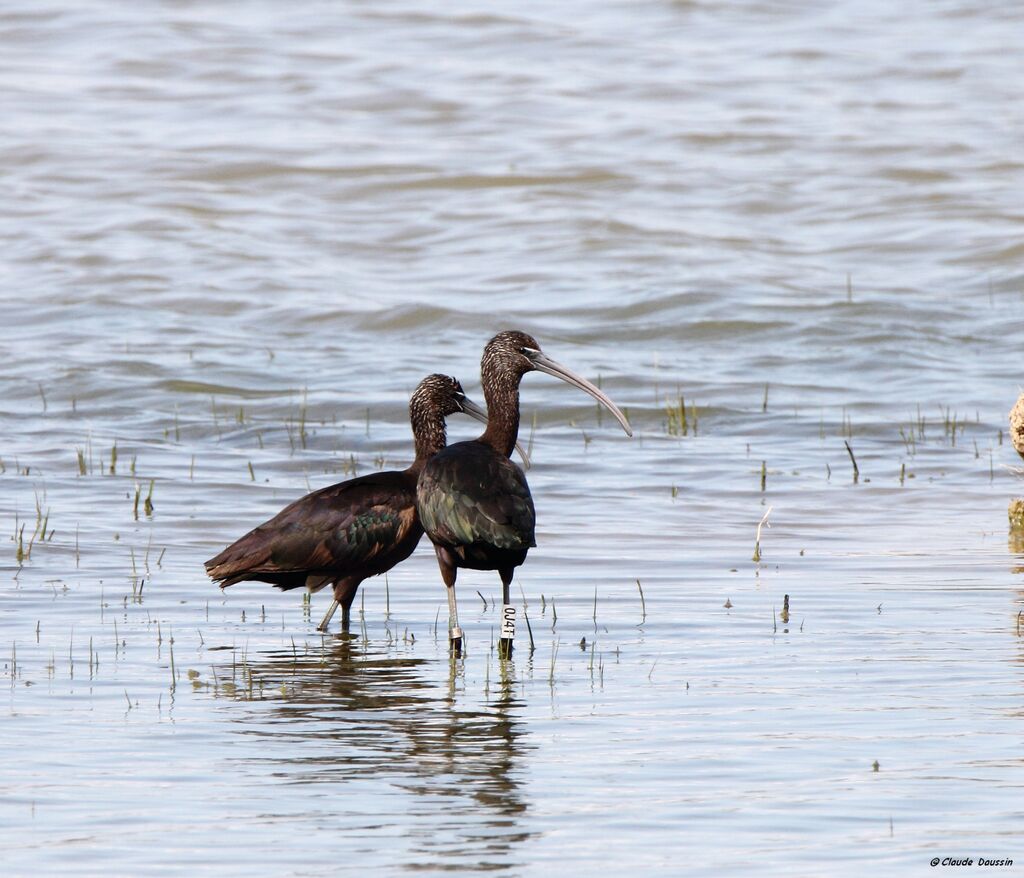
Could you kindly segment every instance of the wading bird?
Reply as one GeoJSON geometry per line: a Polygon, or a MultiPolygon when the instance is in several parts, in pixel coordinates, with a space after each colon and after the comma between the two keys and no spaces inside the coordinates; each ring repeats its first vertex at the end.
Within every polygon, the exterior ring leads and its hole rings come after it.
{"type": "Polygon", "coordinates": [[[313,593],[332,583],[335,600],[317,629],[325,630],[338,604],[342,605],[342,630],[349,628],[351,606],[362,580],[388,571],[411,554],[423,533],[416,509],[417,478],[427,461],[446,445],[446,415],[462,412],[486,424],[487,414],[467,398],[458,380],[436,373],[425,378],[416,388],[408,404],[415,443],[415,461],[405,470],[374,473],[317,490],[287,506],[273,518],[254,529],[204,564],[208,574],[224,588],[241,581],[263,581],[285,590],[306,586],[313,593]]]}
{"type": "Polygon", "coordinates": [[[510,604],[509,588],[515,568],[523,563],[530,547],[535,545],[535,509],[524,473],[509,458],[517,438],[519,423],[519,384],[524,374],[537,369],[587,392],[612,412],[628,435],[633,435],[625,416],[601,390],[545,355],[531,335],[510,330],[496,335],[485,347],[481,363],[482,384],[489,415],[486,431],[478,439],[454,444],[438,452],[424,466],[417,485],[417,504],[422,525],[433,543],[448,596],[450,644],[456,655],[462,651],[462,632],[458,624],[454,587],[458,568],[499,571],[503,587],[503,622],[498,655],[506,658],[511,654],[514,631],[514,609],[510,604]]]}

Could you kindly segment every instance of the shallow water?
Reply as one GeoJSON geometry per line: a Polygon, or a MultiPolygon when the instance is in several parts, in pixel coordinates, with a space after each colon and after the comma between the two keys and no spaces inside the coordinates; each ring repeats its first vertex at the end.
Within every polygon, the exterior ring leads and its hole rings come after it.
{"type": "MultiPolygon", "coordinates": [[[[899,4],[707,2],[434,7],[405,1],[375,5],[7,4],[0,13],[0,136],[3,339],[0,343],[0,527],[13,537],[0,554],[0,639],[6,707],[0,750],[0,833],[6,873],[145,874],[199,866],[225,874],[467,870],[545,875],[571,861],[588,872],[826,874],[921,871],[934,856],[1023,857],[1021,729],[1023,540],[1006,536],[1006,501],[1024,489],[1002,431],[1019,387],[1023,323],[1020,9],[961,1],[899,4]],[[533,332],[549,354],[596,381],[627,409],[637,435],[630,441],[581,394],[538,374],[523,381],[524,439],[532,436],[539,542],[512,588],[530,616],[535,652],[521,624],[515,661],[503,667],[492,654],[497,576],[464,572],[458,594],[469,654],[453,666],[445,656],[443,590],[429,547],[362,592],[351,640],[313,630],[326,601],[245,583],[222,594],[205,579],[201,561],[308,489],[409,460],[408,392],[430,370],[455,373],[476,398],[479,351],[492,332],[509,326],[533,332]],[[759,563],[752,560],[756,527],[770,507],[759,563]],[[666,410],[684,396],[686,433],[666,410]]],[[[476,434],[470,421],[452,419],[452,440],[476,434]]]]}

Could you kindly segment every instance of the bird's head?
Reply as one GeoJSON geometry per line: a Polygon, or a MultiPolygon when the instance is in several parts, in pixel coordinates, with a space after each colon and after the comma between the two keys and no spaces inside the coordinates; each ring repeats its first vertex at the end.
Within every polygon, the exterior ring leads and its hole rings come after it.
{"type": "Polygon", "coordinates": [[[613,414],[628,435],[632,437],[632,431],[625,416],[605,393],[590,382],[555,361],[543,353],[538,342],[528,334],[515,330],[500,332],[492,338],[485,347],[481,363],[482,378],[485,387],[510,382],[517,386],[523,375],[531,371],[542,371],[588,393],[613,414]]]}
{"type": "MultiPolygon", "coordinates": [[[[468,399],[460,382],[454,377],[436,373],[428,376],[419,383],[410,400],[410,412],[414,417],[419,410],[424,413],[428,410],[444,417],[457,413],[467,412],[467,406],[479,409],[468,399]]],[[[482,416],[486,423],[486,413],[482,416]]]]}
{"type": "Polygon", "coordinates": [[[500,332],[491,339],[485,347],[482,360],[482,373],[505,376],[517,379],[537,368],[532,359],[534,355],[541,353],[540,345],[533,337],[526,333],[512,330],[500,332]]]}

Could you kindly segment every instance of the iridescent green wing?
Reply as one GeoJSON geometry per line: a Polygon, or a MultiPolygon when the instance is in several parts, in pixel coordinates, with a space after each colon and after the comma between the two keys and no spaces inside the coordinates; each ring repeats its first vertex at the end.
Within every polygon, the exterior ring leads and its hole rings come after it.
{"type": "Polygon", "coordinates": [[[247,534],[207,564],[209,574],[227,585],[262,573],[268,581],[292,582],[283,575],[310,571],[332,571],[343,575],[358,573],[368,565],[377,566],[386,562],[388,553],[419,528],[415,510],[415,495],[405,475],[396,472],[375,474],[328,487],[312,493],[291,504],[270,520],[247,534]]]}
{"type": "Polygon", "coordinates": [[[504,549],[520,549],[534,546],[535,510],[524,474],[514,463],[480,442],[463,442],[449,447],[433,457],[421,473],[417,489],[417,502],[422,525],[433,542],[452,547],[485,544],[504,549]]]}

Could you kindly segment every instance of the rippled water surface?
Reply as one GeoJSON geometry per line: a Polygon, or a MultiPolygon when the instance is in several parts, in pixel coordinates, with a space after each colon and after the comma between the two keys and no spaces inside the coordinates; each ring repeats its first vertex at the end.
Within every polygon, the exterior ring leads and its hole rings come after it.
{"type": "MultiPolygon", "coordinates": [[[[1003,430],[1024,376],[1022,10],[982,2],[487,4],[64,3],[11,1],[0,8],[0,309],[0,663],[3,669],[0,824],[5,874],[330,874],[378,871],[622,874],[888,874],[925,871],[933,856],[1024,858],[1022,536],[1007,535],[1006,502],[1024,489],[1003,430]],[[600,383],[630,413],[632,441],[585,396],[538,373],[523,380],[524,439],[531,439],[539,541],[512,588],[530,620],[535,651],[521,622],[514,662],[495,659],[497,575],[464,572],[458,590],[468,656],[447,660],[443,588],[429,546],[361,592],[351,638],[314,632],[327,599],[243,583],[222,594],[204,576],[202,561],[297,496],[320,485],[410,461],[407,394],[428,371],[453,372],[478,399],[478,355],[492,332],[510,326],[533,332],[549,354],[600,383]]],[[[471,423],[452,418],[450,438],[475,436],[471,423]]]]}

